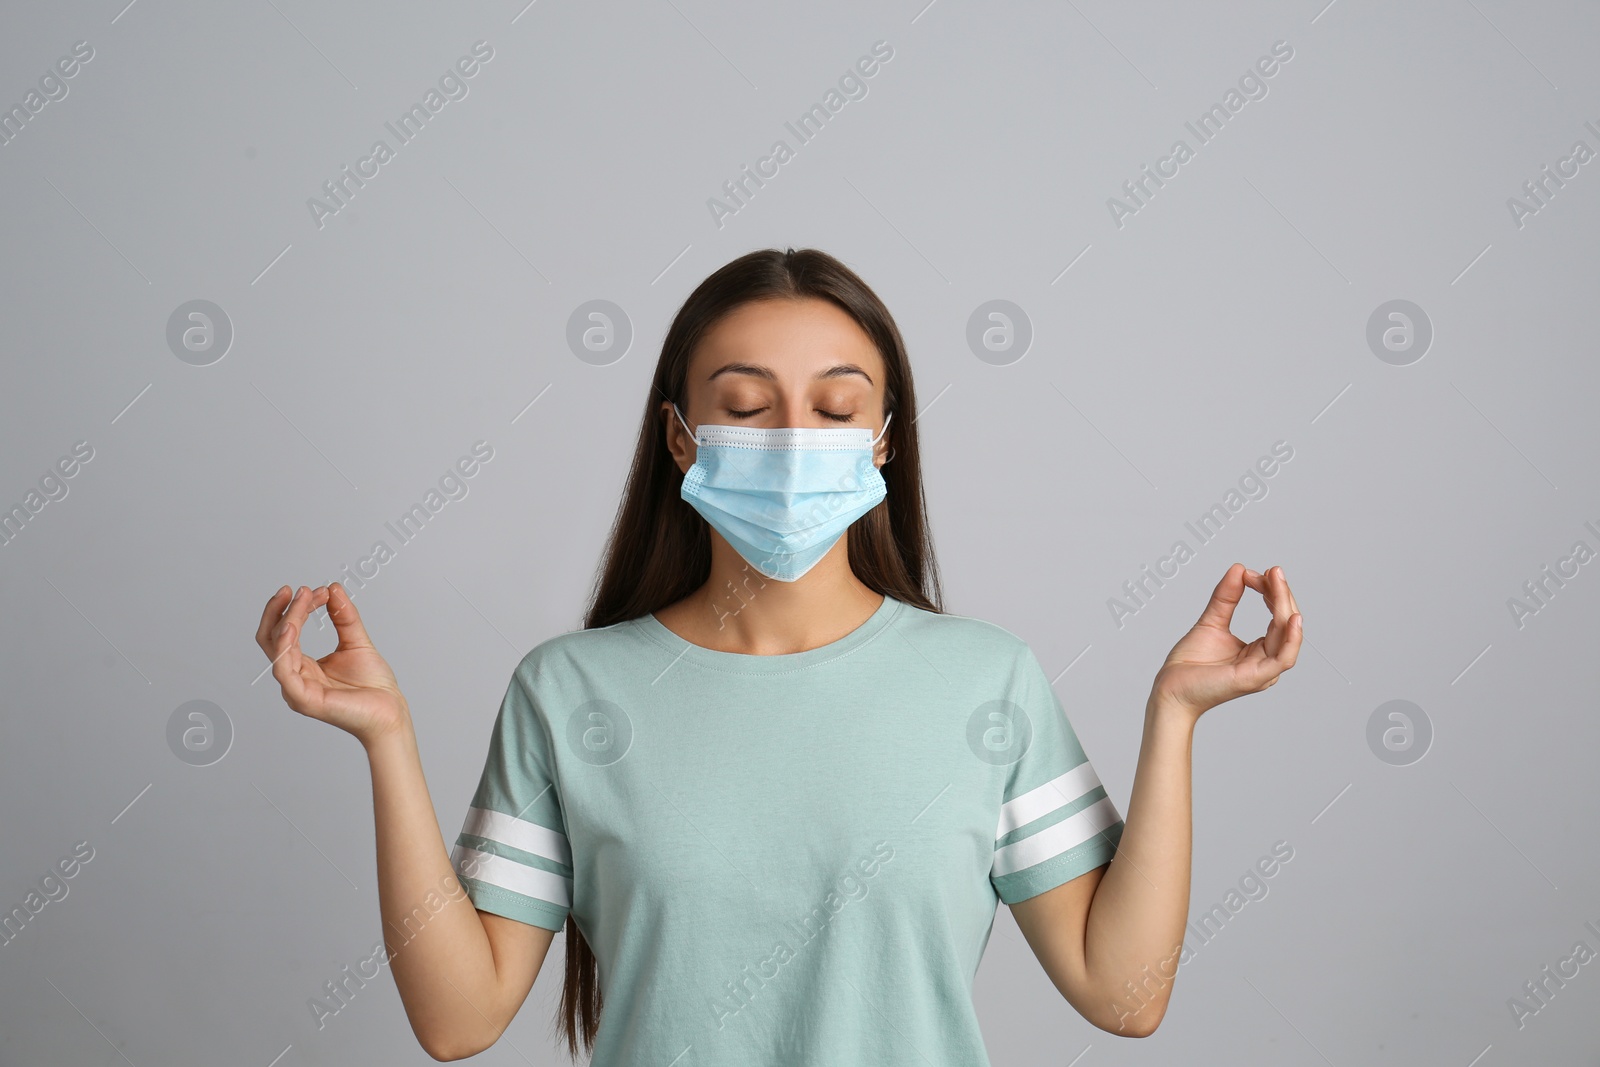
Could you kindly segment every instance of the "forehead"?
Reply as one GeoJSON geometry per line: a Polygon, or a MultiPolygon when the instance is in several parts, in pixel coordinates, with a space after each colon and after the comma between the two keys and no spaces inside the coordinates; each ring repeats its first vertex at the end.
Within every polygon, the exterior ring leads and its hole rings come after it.
{"type": "Polygon", "coordinates": [[[781,380],[809,380],[818,375],[867,384],[860,374],[835,371],[837,365],[855,365],[877,385],[884,381],[884,363],[871,339],[850,315],[829,301],[808,298],[803,300],[764,300],[742,305],[719,320],[701,339],[691,358],[688,370],[691,385],[715,376],[721,381],[749,375],[718,374],[731,362],[771,371],[770,375],[755,375],[781,380]]]}

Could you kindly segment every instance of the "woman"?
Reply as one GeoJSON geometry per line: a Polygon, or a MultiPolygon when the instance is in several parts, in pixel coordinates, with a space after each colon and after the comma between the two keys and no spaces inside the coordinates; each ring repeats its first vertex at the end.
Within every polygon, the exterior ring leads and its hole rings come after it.
{"type": "Polygon", "coordinates": [[[1158,670],[1145,710],[1143,741],[1125,823],[1103,788],[1031,649],[1003,627],[942,611],[923,507],[913,387],[904,345],[889,312],[860,278],[824,252],[754,251],[715,272],[687,299],[664,340],[629,477],[584,628],[545,640],[512,673],[463,831],[448,854],[422,773],[408,705],[342,585],[280,590],[266,605],[257,635],[290,708],[354,733],[368,754],[374,789],[380,902],[391,968],[416,1036],[435,1059],[463,1058],[491,1046],[527,997],[557,930],[566,928],[566,978],[558,1022],[575,1057],[580,1037],[597,1064],[986,1064],[970,987],[1002,899],[1058,991],[1093,1025],[1130,1037],[1152,1033],[1165,1011],[1180,953],[1189,897],[1191,733],[1206,708],[1270,686],[1296,661],[1301,620],[1281,569],[1228,568],[1200,619],[1158,670]],[[1246,586],[1262,594],[1274,616],[1265,637],[1244,645],[1227,628],[1246,586]],[[302,655],[298,638],[310,611],[326,603],[340,644],[319,662],[302,655]]]}

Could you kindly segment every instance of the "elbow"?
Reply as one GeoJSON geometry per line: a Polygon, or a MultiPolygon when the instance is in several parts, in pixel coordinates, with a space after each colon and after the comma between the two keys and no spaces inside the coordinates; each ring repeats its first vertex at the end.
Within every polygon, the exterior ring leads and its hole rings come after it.
{"type": "Polygon", "coordinates": [[[442,1043],[425,1043],[422,1047],[433,1060],[441,1062],[449,1062],[468,1058],[477,1054],[484,1049],[471,1046],[446,1044],[442,1043]]]}
{"type": "Polygon", "coordinates": [[[424,1051],[434,1060],[440,1062],[448,1062],[466,1058],[474,1053],[464,1047],[437,1040],[424,1040],[418,1039],[424,1051]]]}
{"type": "Polygon", "coordinates": [[[417,1033],[417,1037],[422,1048],[434,1061],[447,1062],[465,1059],[476,1055],[484,1051],[493,1044],[493,1038],[486,1044],[476,1040],[464,1039],[463,1035],[435,1034],[427,1034],[417,1033]]]}
{"type": "Polygon", "coordinates": [[[1147,1010],[1136,1017],[1125,1021],[1125,1025],[1118,1029],[1110,1031],[1120,1036],[1136,1038],[1142,1038],[1150,1036],[1157,1030],[1164,1015],[1164,1011],[1147,1010]]]}
{"type": "Polygon", "coordinates": [[[1135,1038],[1150,1037],[1158,1028],[1166,1012],[1167,1002],[1165,997],[1128,1003],[1116,1003],[1114,1009],[1115,1014],[1093,1023],[1100,1029],[1115,1036],[1135,1038]]]}

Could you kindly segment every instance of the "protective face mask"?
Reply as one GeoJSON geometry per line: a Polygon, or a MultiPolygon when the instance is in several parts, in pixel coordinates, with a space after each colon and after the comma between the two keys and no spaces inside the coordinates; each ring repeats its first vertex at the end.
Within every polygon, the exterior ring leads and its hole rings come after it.
{"type": "MultiPolygon", "coordinates": [[[[685,474],[680,494],[763,576],[788,583],[801,578],[830,550],[852,523],[886,497],[886,483],[872,461],[874,446],[892,419],[892,412],[877,436],[865,428],[766,428],[703,424],[692,433],[697,445],[696,461],[685,474]]],[[[690,430],[676,404],[673,409],[686,430],[690,430]]]]}

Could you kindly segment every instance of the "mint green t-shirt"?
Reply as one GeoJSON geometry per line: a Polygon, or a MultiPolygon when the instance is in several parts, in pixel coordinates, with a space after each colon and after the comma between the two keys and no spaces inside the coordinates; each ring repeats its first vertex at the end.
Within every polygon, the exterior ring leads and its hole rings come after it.
{"type": "Polygon", "coordinates": [[[794,654],[762,656],[708,650],[676,635],[650,614],[610,626],[568,632],[538,644],[517,664],[495,723],[485,768],[451,859],[477,909],[558,931],[570,912],[597,957],[603,1007],[592,1061],[595,1067],[680,1067],[871,1064],[881,1067],[987,1067],[971,992],[998,905],[1035,896],[1110,861],[1124,826],[1028,644],[1003,628],[974,618],[930,612],[887,596],[866,622],[835,642],[794,654]]]}

